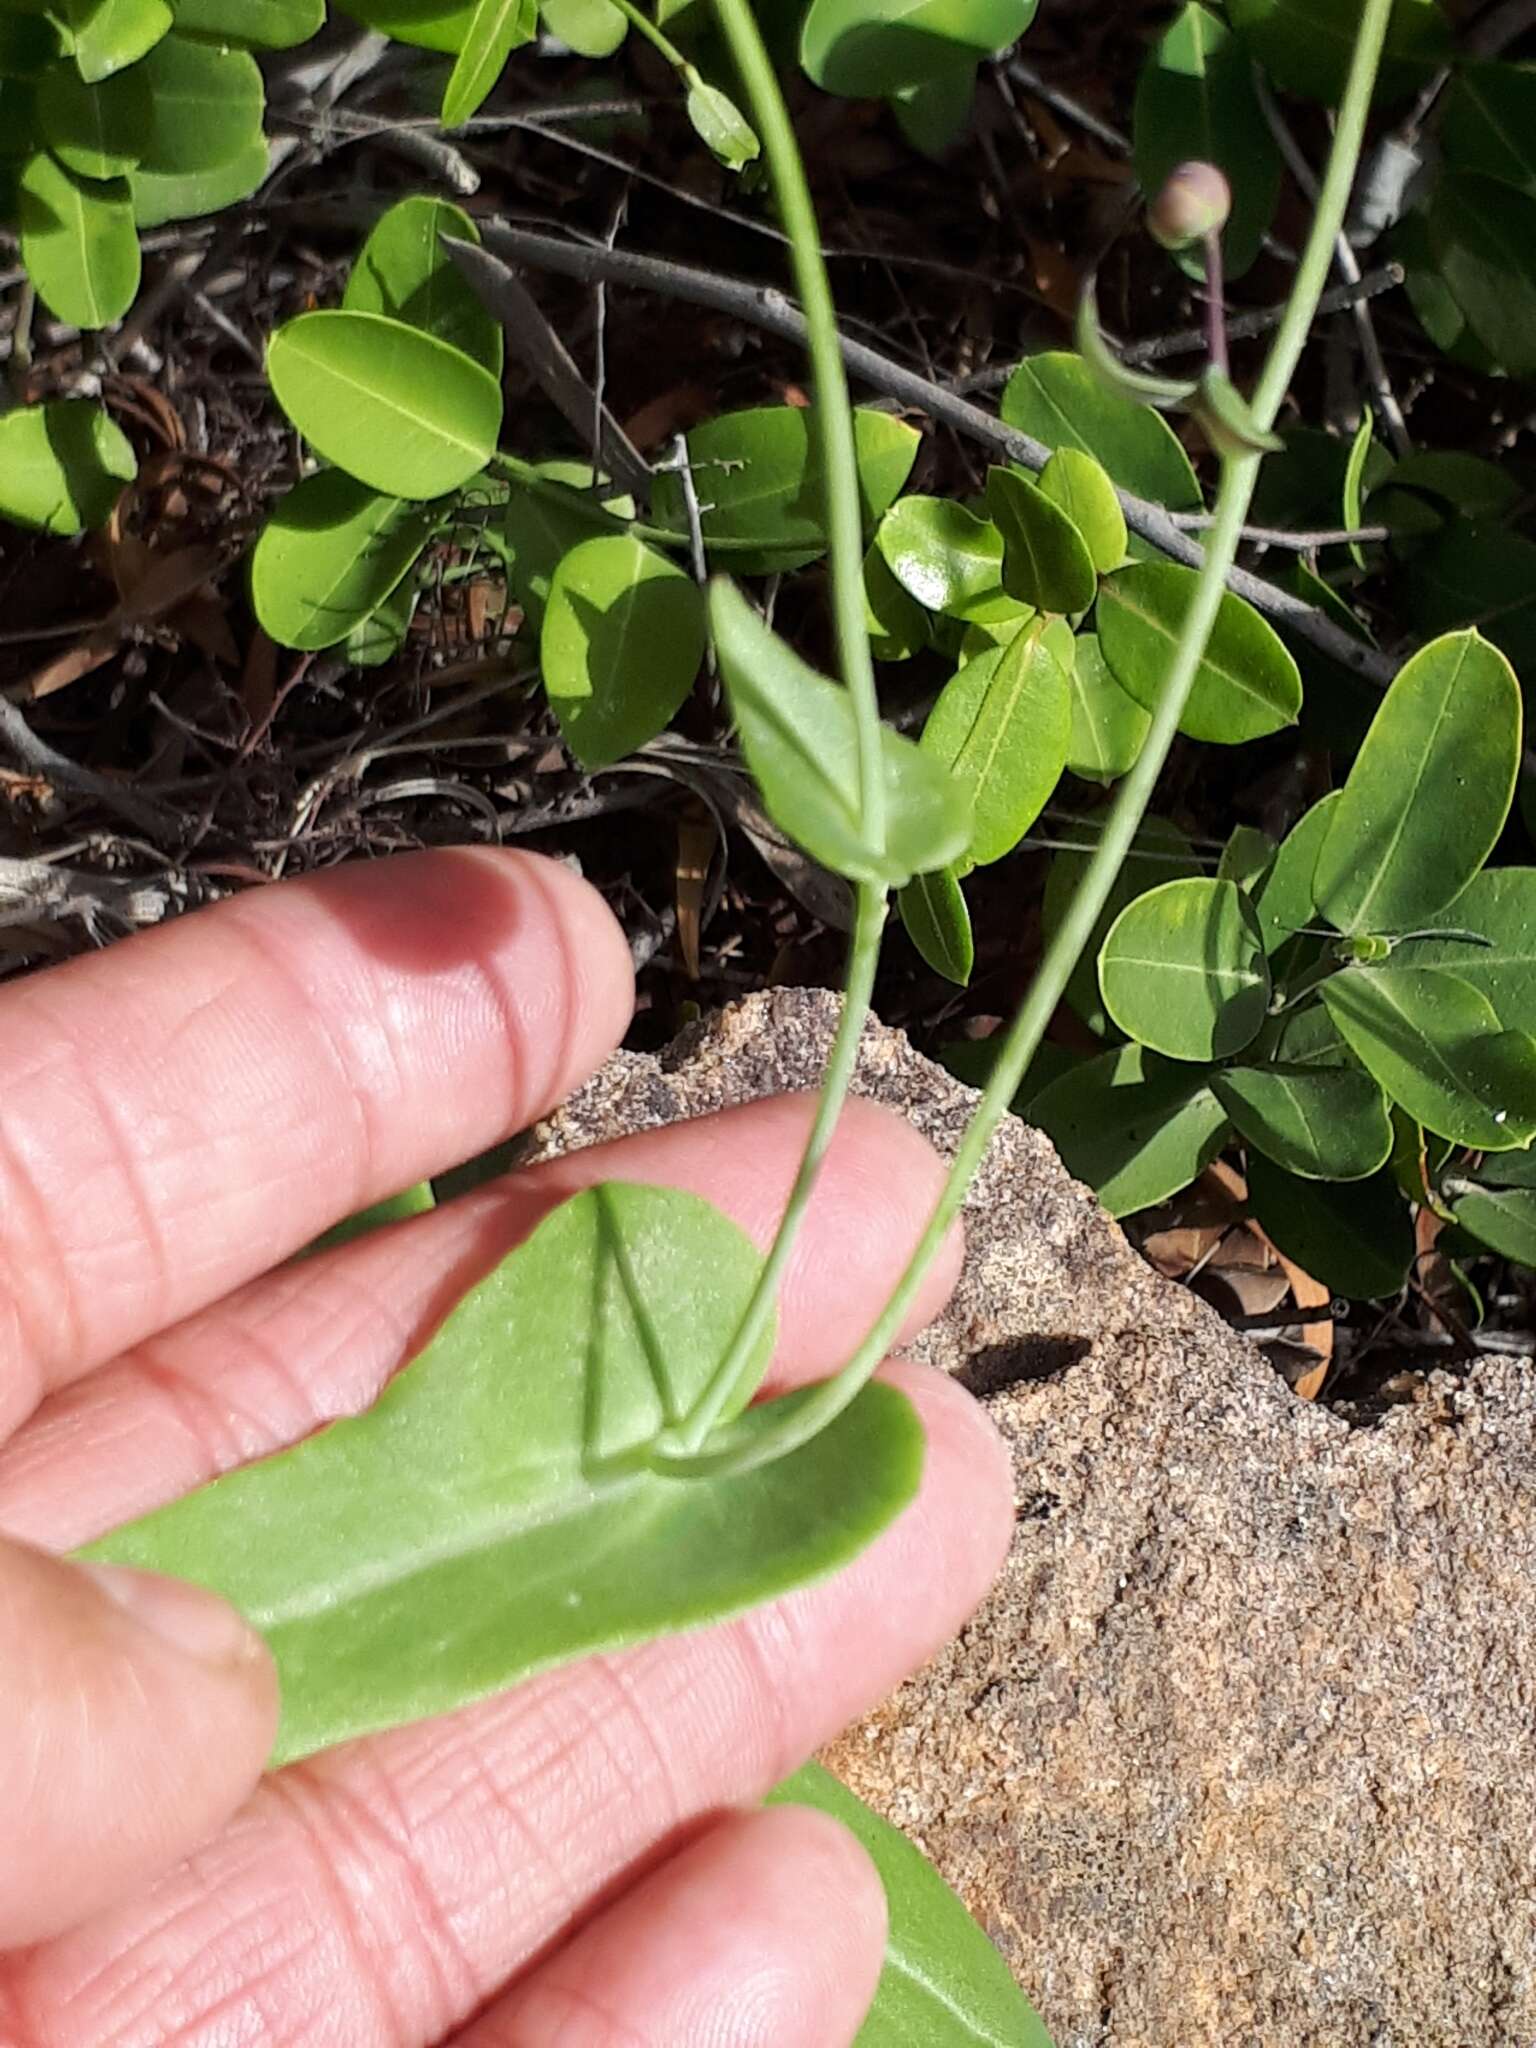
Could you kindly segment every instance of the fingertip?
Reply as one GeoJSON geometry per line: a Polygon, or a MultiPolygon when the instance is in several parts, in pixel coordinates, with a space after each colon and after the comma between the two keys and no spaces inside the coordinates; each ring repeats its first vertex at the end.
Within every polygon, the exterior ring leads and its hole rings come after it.
{"type": "Polygon", "coordinates": [[[927,1448],[920,1497],[909,1512],[944,1533],[946,1574],[952,1598],[974,1608],[983,1598],[1006,1562],[1015,1529],[1015,1491],[1011,1454],[1004,1439],[979,1402],[951,1374],[909,1361],[889,1360],[880,1375],[911,1398],[924,1426],[927,1448]]]}

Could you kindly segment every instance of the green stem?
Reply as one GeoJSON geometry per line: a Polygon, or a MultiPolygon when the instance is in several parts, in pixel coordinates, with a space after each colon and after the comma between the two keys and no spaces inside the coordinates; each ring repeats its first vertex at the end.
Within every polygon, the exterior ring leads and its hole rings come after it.
{"type": "MultiPolygon", "coordinates": [[[[661,527],[616,513],[585,491],[542,475],[535,465],[505,451],[498,451],[489,466],[546,500],[608,532],[621,533],[658,545],[683,550],[692,549],[692,537],[686,532],[661,527]]],[[[763,542],[744,538],[709,539],[707,546],[709,554],[763,555],[763,542]]],[[[478,508],[466,508],[462,516],[478,508]]],[[[494,514],[494,505],[485,509],[494,514]]],[[[611,485],[597,487],[612,490],[611,485]]]]}
{"type": "MultiPolygon", "coordinates": [[[[1224,598],[1226,579],[1235,563],[1263,457],[1243,451],[1225,458],[1206,558],[1142,752],[1117,793],[1099,843],[999,1054],[976,1114],[957,1149],[945,1188],[899,1283],[853,1358],[833,1379],[780,1401],[778,1426],[729,1424],[694,1456],[657,1455],[662,1468],[681,1473],[746,1470],[785,1455],[812,1439],[851,1403],[883,1360],[962,1207],[969,1184],[1010,1105],[1103,910],[1135,838],[1170,750],[1224,598]]],[[[1358,164],[1371,93],[1393,0],[1367,0],[1327,173],[1290,308],[1277,336],[1256,407],[1263,427],[1272,426],[1315,313],[1358,164]],[[1283,367],[1277,396],[1273,372],[1277,362],[1283,367]]]]}
{"type": "Polygon", "coordinates": [[[723,1358],[695,1407],[671,1440],[686,1454],[696,1454],[742,1385],[745,1373],[759,1364],[756,1352],[776,1306],[780,1284],[850,1086],[877,968],[887,909],[885,891],[867,883],[859,888],[843,1008],[820,1088],[816,1113],[779,1228],[740,1323],[723,1358]]]}
{"type": "Polygon", "coordinates": [[[610,0],[613,4],[645,38],[649,40],[668,63],[681,74],[686,76],[694,71],[689,61],[633,0],[610,0]]]}
{"type": "Polygon", "coordinates": [[[721,26],[740,74],[765,155],[784,228],[790,240],[795,283],[806,324],[812,371],[815,427],[821,454],[826,498],[832,604],[840,673],[852,697],[857,731],[861,823],[866,842],[878,852],[886,847],[886,811],[879,704],[866,624],[863,523],[853,411],[846,381],[837,319],[812,199],[787,107],[748,0],[714,0],[721,26]]]}

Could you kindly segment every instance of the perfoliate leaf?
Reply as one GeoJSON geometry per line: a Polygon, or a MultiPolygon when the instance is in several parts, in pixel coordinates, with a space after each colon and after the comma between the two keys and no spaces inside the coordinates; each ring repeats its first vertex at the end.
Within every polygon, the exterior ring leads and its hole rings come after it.
{"type": "Polygon", "coordinates": [[[1494,1152],[1525,1146],[1536,1133],[1536,1042],[1524,1030],[1503,1030],[1491,1004],[1475,989],[1445,969],[1425,968],[1384,973],[1374,968],[1349,968],[1322,983],[1322,996],[1329,1014],[1359,1060],[1396,1102],[1428,1129],[1460,1143],[1494,1152]]]}
{"type": "Polygon", "coordinates": [[[1227,1114],[1211,1089],[1208,1070],[1163,1060],[1134,1043],[1086,1061],[1044,1088],[1026,1105],[1025,1116],[1049,1134],[1069,1172],[1091,1186],[1110,1215],[1121,1217],[1165,1201],[1195,1180],[1221,1149],[1228,1130],[1227,1114]]]}
{"type": "Polygon", "coordinates": [[[1343,1182],[1364,1179],[1383,1167],[1392,1151],[1392,1124],[1383,1092],[1369,1076],[1352,1066],[1275,1065],[1227,1068],[1213,1076],[1212,1087],[1242,1139],[1290,1172],[1307,1179],[1343,1182]]]}
{"type": "Polygon", "coordinates": [[[354,262],[342,301],[345,310],[384,315],[411,325],[464,352],[498,378],[504,357],[502,329],[448,255],[444,238],[479,242],[478,228],[462,209],[431,196],[415,195],[393,205],[374,226],[354,262]]]}
{"type": "Polygon", "coordinates": [[[743,1233],[695,1196],[611,1182],[566,1202],[464,1299],[367,1414],[334,1424],[288,1451],[237,1471],[91,1546],[89,1556],[192,1579],[228,1597],[269,1641],[279,1669],[283,1705],[274,1763],[406,1720],[453,1710],[556,1663],[723,1618],[820,1576],[853,1558],[913,1497],[922,1463],[922,1430],[904,1398],[877,1382],[814,1443],[751,1473],[724,1480],[663,1478],[645,1462],[654,1438],[697,1399],[735,1330],[761,1265],[743,1233]]]}
{"type": "Polygon", "coordinates": [[[0,517],[53,535],[68,536],[104,524],[123,489],[136,476],[136,458],[125,436],[99,404],[76,398],[14,408],[0,415],[0,517]]]}
{"type": "Polygon", "coordinates": [[[691,576],[631,535],[614,534],[587,539],[565,555],[554,574],[541,630],[540,657],[545,687],[570,752],[590,771],[613,765],[663,730],[688,696],[702,661],[706,638],[704,597],[691,576]]]}
{"type": "Polygon", "coordinates": [[[873,2005],[853,2048],[1052,2048],[1044,2029],[1001,1957],[932,1864],[902,1834],[867,1807],[822,1767],[812,1762],[774,1790],[769,1804],[802,1804],[829,1814],[852,1832],[874,1862],[887,1899],[888,1927],[885,1963],[873,2005]]]}
{"type": "Polygon", "coordinates": [[[1473,631],[1446,636],[1420,651],[1402,669],[1387,692],[1348,778],[1318,858],[1313,890],[1319,911],[1344,933],[1395,933],[1413,928],[1446,907],[1481,868],[1499,837],[1513,798],[1521,745],[1521,701],[1518,681],[1506,658],[1473,631]]]}
{"type": "MultiPolygon", "coordinates": [[[[1226,593],[1179,728],[1191,737],[1221,744],[1238,744],[1273,733],[1295,722],[1302,700],[1302,683],[1295,659],[1266,621],[1245,601],[1226,593]]],[[[1119,684],[1150,712],[1156,709],[1198,579],[1194,572],[1171,562],[1137,562],[1105,579],[1100,591],[1095,620],[1102,652],[1119,684]]]]}
{"type": "Polygon", "coordinates": [[[967,852],[973,828],[964,792],[941,763],[886,727],[881,736],[887,812],[885,845],[873,844],[861,814],[855,714],[847,691],[816,673],[770,629],[734,585],[718,578],[710,590],[710,623],[745,756],[773,823],[821,864],[850,880],[901,888],[915,875],[951,865],[967,852]]]}
{"type": "Polygon", "coordinates": [[[337,310],[302,314],[275,332],[268,347],[268,374],[275,395],[292,422],[320,454],[380,492],[412,499],[432,499],[458,488],[483,468],[495,448],[503,403],[498,380],[464,353],[402,322],[375,314],[337,310]]]}
{"type": "Polygon", "coordinates": [[[1174,1059],[1204,1061],[1229,1057],[1251,1041],[1265,1020],[1270,992],[1270,979],[1257,918],[1245,893],[1232,882],[1203,878],[1169,881],[1126,906],[1112,926],[1099,954],[1099,980],[1107,1010],[1122,1030],[1145,1045],[1174,1059]]]}
{"type": "Polygon", "coordinates": [[[415,563],[445,508],[412,503],[378,493],[344,471],[330,468],[303,480],[275,506],[253,552],[250,571],[253,608],[264,630],[281,645],[309,651],[341,642],[381,606],[415,563]]]}

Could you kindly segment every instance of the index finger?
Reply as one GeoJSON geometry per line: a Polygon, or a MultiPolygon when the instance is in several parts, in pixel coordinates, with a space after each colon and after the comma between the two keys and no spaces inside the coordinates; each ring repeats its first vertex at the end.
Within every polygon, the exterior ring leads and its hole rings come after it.
{"type": "Polygon", "coordinates": [[[500,1141],[555,1104],[617,1045],[629,1018],[633,983],[625,939],[597,893],[563,867],[530,854],[456,849],[349,868],[239,898],[101,954],[39,975],[0,996],[0,1439],[26,1417],[41,1396],[279,1262],[340,1218],[500,1141]]]}

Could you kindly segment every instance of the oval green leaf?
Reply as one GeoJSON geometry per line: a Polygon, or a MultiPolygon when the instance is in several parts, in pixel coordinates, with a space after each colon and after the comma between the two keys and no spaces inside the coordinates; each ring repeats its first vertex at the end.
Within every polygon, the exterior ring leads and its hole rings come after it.
{"type": "Polygon", "coordinates": [[[1304,929],[1314,924],[1317,916],[1314,889],[1317,862],[1341,794],[1333,791],[1313,805],[1293,827],[1281,844],[1254,898],[1267,952],[1273,955],[1304,929]]]}
{"type": "Polygon", "coordinates": [[[1536,1017],[1536,867],[1485,869],[1443,911],[1424,921],[1427,928],[1475,934],[1478,942],[1448,936],[1400,946],[1379,971],[1388,972],[1395,968],[1436,967],[1448,969],[1488,998],[1505,1029],[1526,1029],[1536,1017]]]}
{"type": "Polygon", "coordinates": [[[1536,1190],[1514,1189],[1478,1189],[1461,1196],[1452,1206],[1456,1221],[1474,1237],[1503,1256],[1528,1267],[1536,1267],[1536,1190]]]}
{"type": "Polygon", "coordinates": [[[302,650],[324,649],[343,640],[382,605],[419,557],[440,511],[379,494],[343,471],[332,468],[302,481],[274,508],[252,554],[251,569],[252,605],[264,630],[279,644],[302,650]]]}
{"type": "Polygon", "coordinates": [[[1536,198],[1491,179],[1468,174],[1446,174],[1437,182],[1427,216],[1428,240],[1440,284],[1475,339],[1500,368],[1517,377],[1536,372],[1536,198]]]}
{"type": "Polygon", "coordinates": [[[144,57],[173,26],[173,15],[163,0],[56,0],[50,10],[71,40],[76,68],[87,83],[96,83],[144,57]]]}
{"type": "Polygon", "coordinates": [[[1140,1045],[1130,1043],[1083,1063],[1049,1084],[1030,1101],[1024,1114],[1050,1136],[1069,1172],[1092,1188],[1110,1216],[1123,1217],[1170,1199],[1199,1176],[1220,1151],[1229,1130],[1227,1114],[1213,1092],[1207,1070],[1161,1060],[1140,1045]]]}
{"type": "Polygon", "coordinates": [[[445,238],[479,242],[479,233],[470,217],[458,207],[437,198],[418,194],[397,203],[382,216],[366,239],[349,276],[342,302],[344,310],[384,315],[417,328],[462,351],[498,378],[503,367],[502,329],[458,269],[444,245],[445,238]]]}
{"type": "Polygon", "coordinates": [[[1349,969],[1323,982],[1322,997],[1329,1014],[1358,1059],[1394,1100],[1427,1129],[1463,1144],[1494,1151],[1523,1147],[1536,1135],[1536,1044],[1524,1030],[1504,1030],[1490,1002],[1469,984],[1443,969],[1421,968],[1382,973],[1372,969],[1349,969]]]}
{"type": "Polygon", "coordinates": [[[761,1266],[742,1232],[695,1196],[610,1182],[562,1205],[455,1308],[424,1349],[364,1416],[335,1423],[286,1452],[236,1471],[92,1546],[89,1556],[191,1579],[229,1598],[269,1641],[283,1698],[274,1764],[397,1723],[451,1711],[557,1663],[724,1618],[830,1572],[856,1555],[912,1498],[922,1469],[922,1428],[903,1397],[877,1382],[813,1443],[751,1473],[721,1480],[660,1477],[645,1461],[650,1444],[697,1399],[737,1326],[761,1266]]]}
{"type": "Polygon", "coordinates": [[[498,380],[462,352],[413,327],[381,315],[337,310],[302,314],[276,331],[268,347],[268,372],[273,391],[291,421],[323,457],[385,494],[414,499],[437,498],[467,482],[493,454],[501,421],[502,399],[498,380]]]}
{"type": "Polygon", "coordinates": [[[1204,501],[1188,455],[1160,412],[1107,391],[1079,354],[1048,351],[1023,360],[1002,393],[999,410],[1005,422],[1056,450],[1070,446],[1094,457],[1121,488],[1175,510],[1197,509],[1204,501]]]}
{"type": "Polygon", "coordinates": [[[1047,2033],[996,1949],[932,1864],[897,1830],[866,1806],[824,1768],[812,1762],[774,1790],[768,1803],[806,1805],[829,1815],[854,1834],[874,1863],[887,1898],[888,1928],[885,1961],[875,1999],[853,2048],[1052,2048],[1047,2033]]]}
{"type": "Polygon", "coordinates": [[[761,154],[761,144],[756,133],[729,95],[696,76],[688,88],[685,105],[690,124],[718,161],[730,170],[739,171],[761,154]]]}
{"type": "Polygon", "coordinates": [[[1243,1140],[1295,1175],[1309,1179],[1342,1182],[1365,1179],[1385,1165],[1392,1151],[1393,1127],[1386,1100],[1377,1083],[1357,1068],[1336,1065],[1274,1065],[1227,1069],[1213,1076],[1212,1087],[1243,1140]]]}
{"type": "Polygon", "coordinates": [[[622,44],[628,32],[629,23],[621,11],[608,0],[541,0],[540,17],[546,31],[576,54],[592,59],[601,59],[612,55],[622,44]]]}
{"type": "MultiPolygon", "coordinates": [[[[1228,16],[1255,56],[1285,90],[1334,106],[1342,97],[1361,15],[1360,0],[1228,0],[1228,16]]],[[[1437,0],[1395,0],[1378,79],[1378,95],[1392,100],[1416,89],[1451,52],[1451,33],[1437,0]]]]}
{"type": "Polygon", "coordinates": [[[1071,723],[1066,764],[1075,776],[1107,785],[1127,773],[1139,755],[1150,725],[1150,715],[1121,688],[1104,660],[1096,635],[1078,634],[1074,665],[1070,675],[1071,697],[1071,723]]]}
{"type": "Polygon", "coordinates": [[[944,766],[904,737],[884,727],[881,734],[887,814],[885,844],[873,844],[862,821],[854,708],[846,690],[816,673],[770,629],[733,584],[718,578],[710,590],[710,622],[740,742],[767,811],[783,833],[837,875],[899,889],[917,874],[949,866],[967,853],[973,827],[966,795],[944,766]]]}
{"type": "Polygon", "coordinates": [[[129,189],[125,179],[83,180],[43,150],[26,160],[18,180],[20,249],[31,281],[46,306],[60,320],[87,331],[104,328],[123,316],[133,302],[140,280],[141,260],[129,189]]]}
{"type": "Polygon", "coordinates": [[[631,535],[614,534],[587,539],[564,556],[553,577],[539,642],[544,684],[570,752],[588,771],[611,766],[663,731],[688,696],[700,667],[706,643],[705,604],[699,586],[681,569],[631,535]]]}
{"type": "Polygon", "coordinates": [[[813,0],[801,33],[801,61],[808,76],[826,91],[853,98],[880,97],[925,84],[946,70],[969,67],[1018,40],[1033,18],[1038,0],[813,0]]]}
{"type": "Polygon", "coordinates": [[[865,611],[872,655],[876,661],[892,662],[909,660],[929,646],[934,622],[930,615],[893,576],[878,548],[872,547],[866,553],[864,564],[865,611]]]}
{"type": "Polygon", "coordinates": [[[441,116],[444,127],[456,128],[473,116],[494,88],[512,51],[533,40],[537,30],[538,0],[477,0],[444,93],[441,116]]]}
{"type": "Polygon", "coordinates": [[[325,0],[171,0],[177,31],[217,42],[268,49],[297,47],[319,32],[325,21],[325,0]]]}
{"type": "Polygon", "coordinates": [[[99,405],[79,398],[17,408],[0,415],[0,516],[20,525],[64,537],[104,524],[123,489],[136,476],[136,459],[127,438],[99,405]]]}
{"type": "Polygon", "coordinates": [[[38,134],[67,169],[96,181],[124,175],[136,166],[151,128],[152,106],[145,66],[133,66],[91,86],[83,82],[74,66],[61,63],[52,67],[39,84],[34,100],[38,134]]]}
{"type": "Polygon", "coordinates": [[[175,33],[160,41],[141,67],[153,99],[153,118],[140,159],[142,168],[165,177],[184,177],[212,171],[249,152],[252,144],[261,138],[265,91],[259,67],[249,51],[204,43],[175,33]]]}
{"type": "Polygon", "coordinates": [[[1345,1298],[1370,1300],[1394,1296],[1404,1286],[1416,1252],[1411,1213],[1390,1172],[1381,1171],[1364,1180],[1338,1185],[1293,1176],[1257,1151],[1248,1158],[1248,1192],[1255,1217],[1278,1248],[1311,1276],[1345,1298]]]}
{"type": "MultiPolygon", "coordinates": [[[[1280,154],[1254,88],[1250,52],[1207,7],[1188,0],[1141,66],[1135,101],[1133,165],[1143,192],[1155,196],[1175,167],[1193,159],[1215,164],[1226,174],[1232,195],[1232,210],[1222,238],[1227,275],[1242,275],[1258,256],[1278,203],[1282,169],[1280,154]]],[[[1203,254],[1197,249],[1180,255],[1180,264],[1195,276],[1204,276],[1203,254]]]]}
{"type": "Polygon", "coordinates": [[[877,532],[877,546],[896,580],[928,611],[971,622],[992,622],[1018,616],[1021,606],[1002,589],[1003,539],[996,526],[951,499],[914,495],[899,499],[886,513],[877,532]]]}
{"type": "Polygon", "coordinates": [[[397,41],[456,57],[465,44],[478,0],[348,0],[347,14],[397,41]]]}
{"type": "Polygon", "coordinates": [[[1528,65],[1467,61],[1459,66],[1442,104],[1438,138],[1448,168],[1491,178],[1536,197],[1536,70],[1528,65]]]}
{"type": "MultiPolygon", "coordinates": [[[[725,415],[694,430],[687,439],[705,543],[731,542],[730,569],[746,576],[805,566],[826,550],[822,459],[807,409],[772,405],[725,415]]],[[[904,486],[916,460],[921,439],[916,430],[886,414],[859,408],[854,417],[861,499],[866,528],[870,532],[904,486]]],[[[652,501],[657,521],[666,528],[686,532],[688,516],[682,481],[675,473],[657,477],[652,501]]]]}
{"type": "MultiPolygon", "coordinates": [[[[1152,815],[1143,820],[1130,854],[1117,875],[1108,900],[1068,984],[1066,1000],[1079,1017],[1097,1036],[1119,1036],[1102,1004],[1097,975],[1097,956],[1115,919],[1130,902],[1168,880],[1200,874],[1200,865],[1186,836],[1168,820],[1152,815]]],[[[1048,941],[1059,928],[1100,836],[1101,820],[1093,816],[1072,820],[1061,837],[1067,842],[1052,857],[1042,904],[1042,932],[1048,941]]]]}
{"type": "Polygon", "coordinates": [[[968,908],[955,869],[946,868],[915,876],[900,893],[899,904],[902,923],[921,957],[935,972],[958,986],[968,986],[975,961],[974,938],[968,908]]]}
{"type": "MultiPolygon", "coordinates": [[[[1263,737],[1295,722],[1302,703],[1302,684],[1297,662],[1268,623],[1247,603],[1227,592],[1224,596],[1179,729],[1193,738],[1230,746],[1263,737]]],[[[1120,685],[1150,712],[1156,708],[1198,579],[1194,572],[1174,563],[1135,563],[1104,580],[1095,619],[1103,654],[1120,685]]]]}
{"type": "Polygon", "coordinates": [[[1085,540],[1096,571],[1107,574],[1125,561],[1128,539],[1125,518],[1112,480],[1098,460],[1077,449],[1066,447],[1057,450],[1040,474],[1039,489],[1065,513],[1085,540]]]}
{"type": "Polygon", "coordinates": [[[1071,723],[1070,682],[1043,620],[1035,619],[1006,646],[968,661],[943,689],[923,730],[921,749],[948,769],[971,800],[974,824],[968,862],[983,866],[1011,852],[1039,815],[1055,788],[1065,765],[1071,723]]]}
{"type": "Polygon", "coordinates": [[[1343,933],[1390,933],[1413,928],[1451,903],[1481,868],[1499,837],[1513,800],[1521,747],[1521,701],[1518,681],[1507,659],[1474,631],[1444,636],[1407,662],[1387,692],[1346,782],[1318,859],[1313,889],[1319,911],[1343,933]]]}
{"type": "Polygon", "coordinates": [[[1099,983],[1109,1015],[1129,1036],[1175,1060],[1206,1061],[1230,1057],[1250,1042],[1265,1021],[1270,993],[1270,979],[1257,917],[1246,894],[1232,882],[1202,877],[1167,882],[1128,905],[1112,926],[1099,954],[1099,983]]]}
{"type": "Polygon", "coordinates": [[[257,136],[240,153],[212,169],[179,175],[154,173],[140,168],[129,179],[135,224],[141,229],[218,212],[255,193],[265,181],[269,167],[269,152],[265,137],[257,136]]]}
{"type": "Polygon", "coordinates": [[[1004,544],[1003,585],[1008,594],[1020,602],[1057,614],[1080,613],[1092,605],[1099,586],[1090,546],[1071,518],[1034,483],[1013,470],[995,467],[987,475],[987,506],[1004,544]]]}

